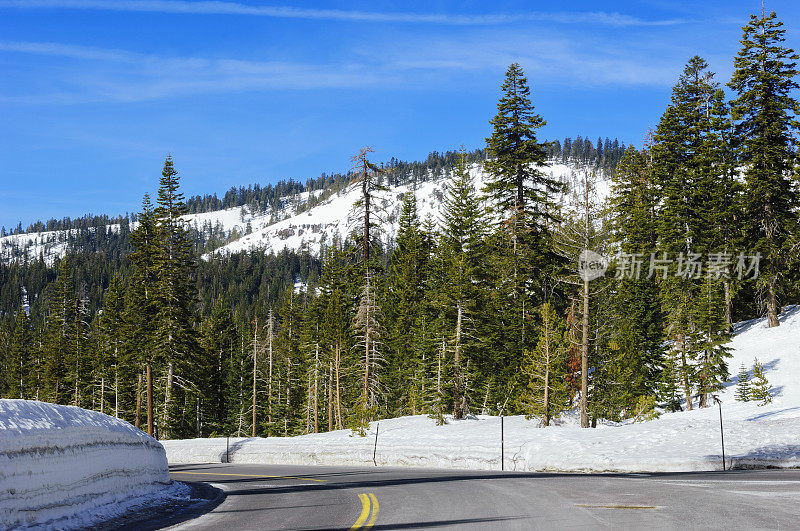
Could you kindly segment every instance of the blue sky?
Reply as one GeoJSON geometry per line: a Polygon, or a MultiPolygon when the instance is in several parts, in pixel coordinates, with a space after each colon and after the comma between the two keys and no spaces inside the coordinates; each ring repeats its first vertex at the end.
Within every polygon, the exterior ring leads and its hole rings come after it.
{"type": "MultiPolygon", "coordinates": [[[[144,192],[154,192],[165,154],[172,153],[186,194],[222,193],[232,186],[290,178],[302,180],[321,173],[347,170],[349,157],[362,145],[374,145],[376,160],[424,158],[429,151],[483,146],[507,64],[518,60],[527,71],[537,110],[548,122],[541,135],[553,139],[567,135],[610,136],[639,145],[647,128],[655,125],[669,98],[669,91],[687,59],[696,53],[707,59],[722,84],[728,80],[742,29],[750,13],[760,9],[760,1],[718,0],[696,3],[653,0],[638,2],[384,2],[379,0],[341,3],[298,2],[155,0],[0,0],[0,225],[11,226],[46,218],[137,210],[144,192]]],[[[788,44],[800,50],[800,2],[767,1],[788,27],[788,44]]]]}

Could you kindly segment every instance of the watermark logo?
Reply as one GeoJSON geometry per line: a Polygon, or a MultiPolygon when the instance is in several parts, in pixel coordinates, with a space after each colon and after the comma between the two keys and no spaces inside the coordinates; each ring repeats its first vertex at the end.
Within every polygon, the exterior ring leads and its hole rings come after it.
{"type": "Polygon", "coordinates": [[[607,259],[603,256],[591,250],[583,250],[580,254],[578,261],[578,275],[585,281],[591,281],[604,276],[609,264],[607,259]]]}
{"type": "Polygon", "coordinates": [[[715,279],[726,279],[737,278],[741,280],[757,279],[760,272],[761,255],[757,252],[750,254],[740,252],[736,254],[727,251],[704,254],[690,252],[684,253],[627,253],[621,252],[609,258],[590,250],[584,250],[579,254],[577,273],[583,280],[590,281],[603,277],[610,266],[614,266],[612,271],[615,279],[632,279],[636,280],[656,278],[665,279],[670,276],[688,279],[699,279],[708,276],[715,279]]]}

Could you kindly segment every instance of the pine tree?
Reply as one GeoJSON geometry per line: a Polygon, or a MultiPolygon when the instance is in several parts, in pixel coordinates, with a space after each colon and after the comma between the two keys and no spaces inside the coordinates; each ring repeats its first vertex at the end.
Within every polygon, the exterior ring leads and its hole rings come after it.
{"type": "Polygon", "coordinates": [[[415,191],[411,190],[404,195],[398,231],[388,276],[388,287],[384,305],[387,326],[385,384],[390,393],[387,397],[387,403],[393,406],[389,412],[393,416],[407,414],[406,409],[410,402],[410,389],[405,384],[412,376],[416,360],[412,358],[414,336],[413,329],[422,311],[427,278],[429,274],[428,267],[429,258],[417,213],[415,191]]]}
{"type": "Polygon", "coordinates": [[[564,323],[549,302],[540,306],[538,310],[541,316],[541,324],[538,331],[536,347],[528,353],[527,361],[522,370],[527,380],[527,384],[522,391],[519,398],[528,417],[535,415],[541,417],[542,426],[549,426],[551,419],[567,407],[568,400],[565,382],[566,356],[569,347],[564,323]]]}
{"type": "Polygon", "coordinates": [[[551,195],[561,189],[561,184],[539,168],[546,165],[546,144],[539,142],[536,135],[537,130],[546,124],[545,120],[535,112],[530,97],[530,89],[522,68],[517,62],[508,67],[501,89],[503,94],[497,105],[498,112],[491,121],[494,133],[486,139],[489,158],[484,163],[485,170],[493,177],[485,186],[485,192],[494,198],[498,214],[510,232],[513,247],[515,298],[524,296],[524,284],[536,281],[541,285],[544,281],[543,275],[549,265],[556,261],[552,248],[550,225],[554,219],[551,195]]]}
{"type": "Polygon", "coordinates": [[[278,318],[280,325],[276,340],[277,368],[273,375],[278,378],[273,386],[278,388],[277,397],[277,402],[283,423],[282,429],[283,435],[296,434],[302,432],[303,416],[303,407],[306,396],[304,385],[306,372],[305,359],[301,352],[302,310],[301,302],[294,290],[294,286],[290,285],[283,295],[283,302],[278,311],[278,318]]]}
{"type": "Polygon", "coordinates": [[[95,385],[99,384],[100,392],[99,397],[101,413],[105,411],[106,395],[106,387],[113,392],[113,398],[110,402],[113,406],[114,415],[118,417],[126,410],[130,411],[134,398],[131,384],[137,371],[125,348],[124,325],[123,317],[125,306],[123,280],[119,275],[115,275],[110,283],[103,305],[102,313],[99,318],[100,345],[95,354],[95,381],[95,385]]]}
{"type": "Polygon", "coordinates": [[[695,309],[695,315],[693,319],[702,333],[698,335],[699,339],[697,345],[699,356],[697,369],[698,387],[700,398],[700,407],[705,407],[710,404],[709,398],[711,394],[722,389],[729,376],[726,358],[730,358],[730,347],[725,345],[731,341],[728,324],[726,319],[725,303],[722,284],[709,271],[706,275],[695,309]]]}
{"type": "Polygon", "coordinates": [[[618,264],[616,289],[613,295],[613,328],[611,332],[612,356],[607,369],[616,383],[612,388],[613,397],[609,397],[614,409],[631,409],[641,397],[658,392],[662,400],[674,405],[674,367],[660,378],[659,373],[665,370],[664,333],[664,318],[659,302],[659,290],[656,278],[648,275],[646,270],[635,271],[634,259],[642,260],[652,252],[657,242],[657,222],[656,211],[658,199],[649,162],[649,151],[628,147],[614,174],[612,186],[612,199],[614,235],[621,251],[629,256],[625,264],[618,264]]]}
{"type": "Polygon", "coordinates": [[[68,403],[69,395],[67,378],[68,370],[67,361],[64,354],[68,351],[69,346],[70,308],[74,298],[74,278],[68,255],[60,261],[58,274],[51,295],[49,307],[49,313],[46,320],[44,355],[44,381],[50,399],[53,403],[62,404],[68,403]]]}
{"type": "Polygon", "coordinates": [[[750,392],[751,399],[761,403],[758,405],[766,405],[772,401],[772,395],[771,393],[772,387],[769,383],[764,373],[764,368],[757,358],[754,360],[753,371],[753,377],[750,392]]]}
{"type": "Polygon", "coordinates": [[[743,202],[743,218],[746,222],[745,241],[751,251],[760,253],[765,263],[761,264],[758,285],[765,293],[768,320],[771,327],[779,326],[778,313],[783,274],[787,256],[787,232],[797,220],[797,209],[800,199],[797,182],[793,179],[795,170],[795,133],[798,127],[797,115],[800,111],[800,104],[792,93],[798,88],[796,62],[799,57],[793,50],[784,46],[785,32],[774,11],[768,15],[751,15],[749,23],[743,28],[742,47],[734,61],[735,70],[729,86],[736,92],[737,98],[731,102],[731,112],[736,124],[741,164],[745,167],[745,186],[743,202]]]}
{"type": "Polygon", "coordinates": [[[6,368],[4,375],[6,382],[7,396],[11,398],[28,399],[33,398],[32,380],[33,342],[30,323],[26,312],[22,309],[17,312],[16,321],[11,342],[9,355],[6,361],[6,368]]]}
{"type": "Polygon", "coordinates": [[[750,401],[751,395],[750,374],[744,363],[742,363],[737,379],[735,398],[737,401],[746,402],[750,401]]]}
{"type": "Polygon", "coordinates": [[[188,399],[187,395],[195,394],[195,369],[199,349],[193,324],[196,293],[193,271],[195,266],[192,254],[192,243],[181,216],[187,213],[183,200],[183,194],[179,193],[180,180],[174,168],[172,159],[169,155],[165,161],[158,191],[157,207],[154,211],[155,226],[157,239],[155,260],[156,278],[157,327],[155,333],[155,351],[165,366],[162,420],[162,434],[167,437],[189,432],[190,426],[183,401],[188,399]]]}
{"type": "Polygon", "coordinates": [[[125,307],[123,318],[126,349],[138,371],[134,420],[134,426],[139,426],[141,403],[144,396],[145,403],[145,414],[148,434],[154,436],[155,414],[154,410],[155,400],[153,384],[153,376],[157,368],[157,360],[154,355],[155,329],[157,322],[158,306],[157,302],[158,280],[156,263],[158,250],[157,243],[156,225],[149,196],[145,194],[142,203],[142,210],[138,217],[139,226],[130,234],[133,252],[129,255],[133,268],[126,292],[125,307]]]}
{"type": "Polygon", "coordinates": [[[201,411],[204,435],[226,435],[232,433],[231,411],[236,398],[236,390],[233,377],[239,366],[234,360],[238,351],[239,339],[236,327],[230,310],[219,299],[214,306],[212,313],[203,325],[201,343],[203,350],[200,366],[198,385],[202,396],[201,411]]]}
{"type": "Polygon", "coordinates": [[[674,351],[664,355],[661,370],[655,385],[656,389],[656,396],[662,407],[668,412],[681,411],[678,382],[679,378],[678,365],[674,351]]]}
{"type": "Polygon", "coordinates": [[[491,376],[483,384],[488,392],[485,398],[507,403],[526,350],[533,342],[532,335],[526,331],[532,310],[548,296],[550,279],[561,260],[554,252],[551,230],[554,221],[553,194],[562,189],[561,185],[540,169],[546,164],[546,145],[537,139],[537,130],[546,123],[534,110],[530,97],[530,88],[521,66],[515,62],[507,70],[495,116],[491,121],[493,132],[486,140],[488,157],[483,166],[491,176],[483,190],[495,206],[496,219],[500,224],[487,242],[487,262],[483,280],[490,292],[486,308],[487,313],[480,323],[482,349],[492,355],[481,361],[481,373],[491,376]]]}
{"type": "Polygon", "coordinates": [[[731,180],[726,178],[729,167],[724,155],[727,150],[723,137],[726,110],[722,102],[723,95],[703,59],[695,55],[689,60],[672,92],[671,101],[658,126],[653,147],[653,175],[660,198],[657,215],[658,227],[658,255],[651,254],[651,264],[677,257],[679,266],[668,269],[654,268],[650,275],[660,275],[659,290],[667,324],[666,329],[673,348],[680,353],[680,375],[688,410],[692,408],[692,388],[697,384],[700,395],[700,407],[706,407],[710,390],[718,386],[720,376],[727,377],[723,344],[728,340],[727,307],[717,304],[716,293],[724,286],[720,276],[703,276],[700,268],[690,265],[702,257],[723,251],[719,246],[727,244],[718,225],[730,211],[731,180]],[[701,368],[692,366],[696,360],[701,368]]]}
{"type": "Polygon", "coordinates": [[[463,419],[468,409],[468,403],[465,386],[465,368],[468,361],[475,356],[475,327],[474,316],[482,298],[481,290],[477,285],[484,250],[483,241],[485,233],[486,217],[467,166],[466,155],[462,147],[458,157],[443,204],[441,242],[437,249],[436,268],[434,285],[441,316],[447,322],[446,326],[452,348],[452,377],[451,381],[453,413],[455,419],[463,419]]]}

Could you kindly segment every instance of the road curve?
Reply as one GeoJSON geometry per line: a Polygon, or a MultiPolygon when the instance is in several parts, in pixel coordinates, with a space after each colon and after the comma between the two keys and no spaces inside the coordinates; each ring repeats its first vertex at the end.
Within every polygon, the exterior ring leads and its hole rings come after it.
{"type": "Polygon", "coordinates": [[[173,480],[207,482],[225,491],[226,499],[211,512],[174,527],[178,529],[211,529],[229,531],[276,529],[417,529],[449,528],[468,529],[516,529],[611,528],[796,529],[800,516],[800,470],[747,470],[723,472],[658,474],[597,474],[591,475],[407,469],[233,464],[173,465],[170,472],[173,480]]]}

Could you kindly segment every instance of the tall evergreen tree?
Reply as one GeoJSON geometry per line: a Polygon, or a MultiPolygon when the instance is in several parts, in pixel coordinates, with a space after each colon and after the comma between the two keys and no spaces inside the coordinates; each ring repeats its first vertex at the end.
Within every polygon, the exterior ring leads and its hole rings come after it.
{"type": "Polygon", "coordinates": [[[660,275],[659,288],[672,347],[680,352],[680,371],[687,407],[692,410],[693,387],[699,386],[700,407],[706,407],[710,388],[716,386],[717,377],[711,374],[727,377],[723,345],[728,339],[727,307],[715,303],[717,293],[724,289],[722,275],[702,275],[703,258],[723,252],[726,242],[717,223],[726,222],[729,229],[731,224],[726,217],[730,207],[732,179],[727,178],[729,170],[723,132],[727,118],[722,93],[703,59],[695,55],[689,60],[672,91],[671,101],[658,126],[653,147],[653,173],[660,197],[658,212],[658,255],[651,254],[652,275],[660,275]],[[678,266],[663,270],[658,264],[676,258],[678,266]],[[699,370],[693,366],[695,362],[703,367],[699,370]]]}
{"type": "Polygon", "coordinates": [[[134,251],[129,255],[133,268],[126,293],[125,308],[123,319],[126,349],[138,369],[138,373],[144,377],[137,377],[136,406],[134,417],[134,424],[139,427],[142,396],[145,401],[145,412],[148,434],[154,435],[155,403],[153,380],[157,360],[154,355],[155,333],[157,322],[158,307],[157,302],[158,280],[156,263],[158,252],[156,226],[150,198],[146,193],[142,203],[142,210],[138,217],[139,226],[131,233],[131,241],[134,251]]]}
{"type": "Polygon", "coordinates": [[[94,369],[94,384],[99,390],[100,411],[104,413],[107,400],[113,408],[115,416],[119,417],[122,411],[132,406],[133,393],[132,382],[137,368],[132,364],[125,347],[124,325],[123,316],[125,308],[124,291],[124,285],[120,276],[116,275],[112,280],[107,292],[103,305],[102,313],[99,318],[99,345],[95,352],[94,369]],[[109,391],[114,394],[110,397],[106,398],[109,391]]]}
{"type": "Polygon", "coordinates": [[[64,404],[68,403],[69,395],[67,377],[68,371],[67,360],[65,355],[69,347],[70,307],[75,297],[74,284],[74,276],[70,264],[69,255],[60,261],[58,274],[51,295],[48,315],[46,320],[44,357],[45,361],[44,372],[44,378],[48,396],[53,403],[64,404]]]}
{"type": "MultiPolygon", "coordinates": [[[[491,315],[482,325],[484,345],[495,354],[490,365],[509,375],[518,375],[525,348],[532,344],[531,334],[526,332],[526,327],[537,304],[546,298],[549,279],[560,260],[554,252],[551,229],[554,219],[553,194],[562,189],[561,184],[540,169],[546,164],[546,145],[537,139],[537,130],[547,123],[534,111],[527,79],[519,63],[513,63],[507,70],[495,116],[491,121],[493,132],[487,139],[487,159],[483,165],[491,177],[483,190],[493,200],[500,229],[490,239],[492,257],[488,260],[487,280],[493,292],[489,302],[492,306],[491,315]]],[[[508,383],[496,389],[503,404],[508,402],[513,384],[512,377],[501,379],[508,383]]]]}
{"type": "Polygon", "coordinates": [[[535,112],[530,97],[530,86],[519,63],[509,65],[502,88],[502,94],[497,106],[497,113],[491,121],[494,133],[486,139],[488,158],[483,165],[492,179],[486,184],[485,190],[495,201],[499,216],[510,230],[513,241],[515,296],[521,297],[528,278],[536,278],[541,284],[543,273],[554,259],[550,226],[554,218],[551,195],[561,189],[561,184],[539,168],[546,165],[546,144],[537,140],[536,131],[547,123],[535,112]]]}
{"type": "Polygon", "coordinates": [[[194,307],[196,296],[196,288],[194,280],[194,263],[192,243],[182,217],[187,213],[180,187],[180,180],[170,155],[165,161],[158,191],[157,206],[154,211],[156,242],[155,266],[157,283],[156,287],[157,321],[154,348],[165,367],[162,419],[163,436],[172,436],[187,432],[187,422],[185,400],[194,393],[197,359],[199,349],[194,326],[194,307]]]}
{"type": "Polygon", "coordinates": [[[484,240],[487,217],[480,201],[467,165],[465,153],[462,149],[453,172],[443,204],[441,242],[437,249],[440,272],[436,275],[438,288],[439,302],[443,317],[447,320],[453,350],[452,369],[452,387],[453,414],[455,419],[463,418],[468,408],[465,379],[467,363],[475,358],[475,313],[478,309],[483,294],[477,283],[484,250],[484,240]]]}
{"type": "Polygon", "coordinates": [[[30,399],[34,397],[32,384],[33,341],[31,327],[27,314],[23,309],[17,312],[13,334],[11,341],[9,355],[5,362],[7,367],[4,372],[6,392],[8,397],[23,399],[30,399]]]}
{"type": "Polygon", "coordinates": [[[790,48],[784,46],[785,30],[773,11],[768,15],[751,15],[749,23],[743,28],[742,46],[734,61],[734,73],[729,85],[738,96],[731,103],[731,112],[736,124],[741,162],[744,167],[746,184],[743,203],[746,243],[753,252],[759,252],[765,261],[760,268],[759,286],[764,291],[769,327],[779,326],[778,314],[786,260],[788,231],[797,220],[797,208],[800,203],[800,194],[795,177],[795,136],[798,125],[797,117],[800,110],[800,105],[793,93],[798,88],[796,62],[799,56],[790,48]]]}
{"type": "Polygon", "coordinates": [[[429,261],[428,251],[417,213],[415,192],[412,188],[404,197],[398,232],[392,257],[384,306],[387,325],[385,383],[388,390],[387,402],[392,405],[390,411],[391,415],[403,415],[410,404],[412,389],[402,383],[412,378],[417,361],[413,358],[414,326],[418,321],[423,308],[429,261]]]}
{"type": "Polygon", "coordinates": [[[614,396],[609,398],[615,409],[631,410],[642,396],[653,394],[660,385],[667,384],[665,394],[670,394],[673,374],[665,375],[666,381],[659,378],[664,362],[664,319],[660,305],[657,279],[641,269],[636,270],[636,264],[642,262],[655,248],[657,240],[657,211],[658,197],[652,177],[648,151],[639,151],[631,146],[626,151],[615,172],[612,185],[612,208],[614,212],[614,236],[621,252],[626,254],[626,262],[619,265],[617,282],[612,304],[614,325],[611,335],[612,356],[607,369],[617,384],[611,387],[614,396]]]}

